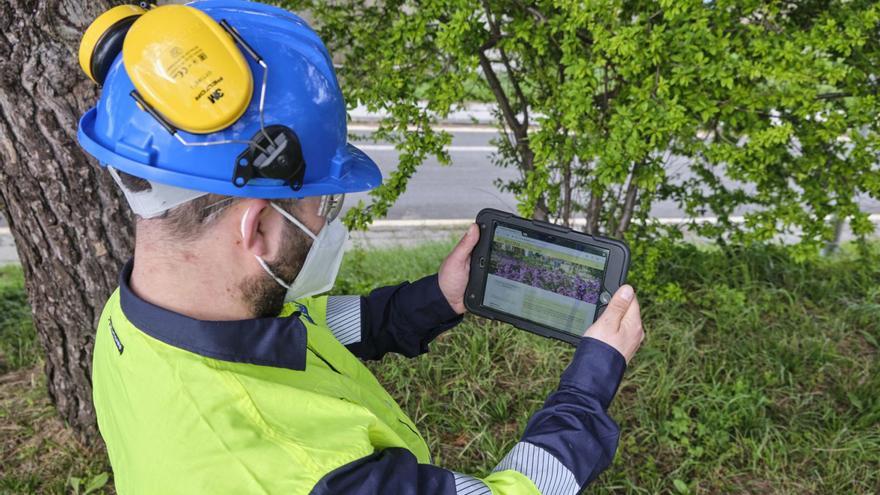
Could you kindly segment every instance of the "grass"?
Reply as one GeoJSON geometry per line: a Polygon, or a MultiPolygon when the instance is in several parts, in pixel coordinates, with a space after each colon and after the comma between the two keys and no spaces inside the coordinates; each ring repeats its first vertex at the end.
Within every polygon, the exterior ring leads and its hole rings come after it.
{"type": "Polygon", "coordinates": [[[15,493],[87,493],[86,484],[99,485],[103,474],[110,470],[103,452],[91,450],[81,445],[66,427],[48,400],[40,350],[31,320],[21,268],[13,265],[0,266],[0,494],[15,493]]]}
{"type": "Polygon", "coordinates": [[[0,266],[0,372],[32,366],[39,360],[39,354],[30,315],[26,295],[23,289],[24,283],[22,272],[19,266],[15,265],[0,266]]]}
{"type": "MultiPolygon", "coordinates": [[[[673,284],[678,290],[640,294],[648,337],[629,369],[611,411],[623,431],[615,463],[591,488],[590,493],[788,493],[793,494],[880,493],[880,267],[875,254],[867,259],[851,254],[799,264],[778,249],[762,248],[710,252],[683,245],[671,252],[659,270],[658,287],[673,284]]],[[[370,366],[420,426],[429,441],[437,463],[459,471],[482,474],[490,470],[518,438],[528,417],[554,387],[573,351],[570,346],[469,316],[460,326],[437,339],[428,355],[412,360],[392,356],[370,366]]],[[[56,421],[46,398],[42,379],[33,364],[39,360],[22,294],[20,273],[9,267],[0,271],[0,346],[8,368],[0,379],[0,429],[3,433],[0,492],[62,492],[72,476],[87,479],[108,469],[101,455],[84,451],[65,439],[64,428],[48,429],[56,421]],[[27,447],[41,437],[42,447],[27,447]]],[[[411,249],[356,251],[347,255],[336,292],[364,293],[373,287],[434,272],[451,245],[442,243],[411,249]]]]}

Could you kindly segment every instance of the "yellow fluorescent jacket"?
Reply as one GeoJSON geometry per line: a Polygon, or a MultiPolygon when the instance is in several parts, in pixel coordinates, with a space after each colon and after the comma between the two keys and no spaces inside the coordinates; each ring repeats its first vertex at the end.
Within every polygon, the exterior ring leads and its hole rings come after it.
{"type": "MultiPolygon", "coordinates": [[[[246,329],[238,322],[201,322],[158,308],[137,297],[127,285],[132,266],[130,261],[120,277],[120,288],[108,299],[97,330],[93,364],[93,395],[99,428],[107,446],[117,491],[122,494],[243,494],[420,493],[452,495],[575,494],[609,464],[617,441],[616,424],[604,414],[623,372],[622,358],[597,341],[581,346],[558,391],[532,419],[523,438],[489,476],[481,479],[433,466],[425,441],[412,421],[346,345],[359,339],[361,299],[368,313],[370,300],[381,300],[381,312],[392,315],[398,327],[430,327],[425,323],[453,315],[439,290],[435,276],[395,287],[378,289],[370,296],[317,297],[286,306],[280,317],[248,320],[246,329]],[[339,310],[328,316],[328,303],[339,310]],[[209,339],[193,337],[204,331],[209,339]]],[[[413,355],[427,350],[426,344],[417,342],[413,355]]],[[[459,318],[433,332],[430,338],[458,322],[459,318]]]]}

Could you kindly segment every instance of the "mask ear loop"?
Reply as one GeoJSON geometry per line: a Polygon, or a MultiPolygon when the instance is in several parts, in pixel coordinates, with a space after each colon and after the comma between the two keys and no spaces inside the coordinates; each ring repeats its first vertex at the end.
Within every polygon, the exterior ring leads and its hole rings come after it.
{"type": "MultiPolygon", "coordinates": [[[[286,289],[290,289],[291,285],[287,283],[282,280],[272,271],[264,260],[259,255],[254,255],[258,262],[267,274],[272,278],[280,285],[286,289]]],[[[240,225],[241,233],[244,240],[245,234],[245,226],[247,218],[250,212],[250,207],[243,213],[240,225]]],[[[272,204],[274,207],[274,203],[269,203],[272,204]]]]}

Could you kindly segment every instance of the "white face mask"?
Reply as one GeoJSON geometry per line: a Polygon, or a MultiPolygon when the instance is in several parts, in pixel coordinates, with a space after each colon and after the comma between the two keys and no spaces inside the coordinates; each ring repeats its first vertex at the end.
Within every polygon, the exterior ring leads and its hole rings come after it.
{"type": "MultiPolygon", "coordinates": [[[[273,208],[313,239],[313,243],[309,251],[301,269],[292,283],[288,284],[274,274],[263,259],[259,256],[255,256],[262,267],[276,282],[287,289],[284,301],[289,302],[328,291],[333,287],[339,270],[344,252],[344,246],[348,231],[341,221],[335,220],[326,223],[317,236],[292,215],[274,203],[269,203],[273,208]]],[[[242,216],[242,233],[244,237],[244,226],[249,210],[242,216]]]]}

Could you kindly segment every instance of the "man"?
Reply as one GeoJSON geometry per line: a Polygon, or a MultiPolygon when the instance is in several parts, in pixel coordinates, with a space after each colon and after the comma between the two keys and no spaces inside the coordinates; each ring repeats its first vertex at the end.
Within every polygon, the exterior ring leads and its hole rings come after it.
{"type": "Polygon", "coordinates": [[[612,462],[620,430],[606,413],[627,363],[643,340],[638,303],[629,285],[617,292],[600,320],[590,327],[556,390],[530,420],[521,439],[489,476],[479,478],[433,466],[428,448],[418,429],[358,359],[378,359],[390,351],[413,357],[427,351],[430,341],[462,320],[470,254],[479,237],[473,225],[434,274],[419,281],[375,289],[369,296],[319,296],[333,286],[347,234],[337,218],[344,193],[374,188],[381,178],[374,163],[345,141],[345,109],[327,49],[300,18],[277,8],[234,0],[219,0],[156,8],[116,7],[97,20],[85,35],[80,57],[85,73],[103,85],[101,101],[80,120],[79,141],[112,173],[138,217],[134,258],[121,271],[118,290],[109,298],[97,329],[93,370],[94,402],[120,493],[497,494],[576,494],[612,462]]]}

